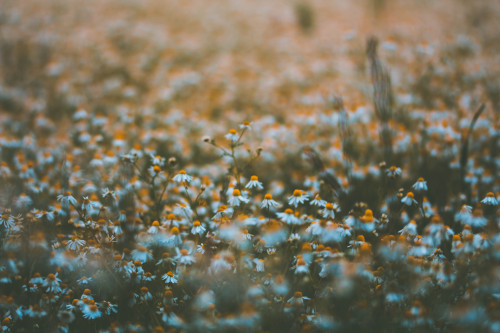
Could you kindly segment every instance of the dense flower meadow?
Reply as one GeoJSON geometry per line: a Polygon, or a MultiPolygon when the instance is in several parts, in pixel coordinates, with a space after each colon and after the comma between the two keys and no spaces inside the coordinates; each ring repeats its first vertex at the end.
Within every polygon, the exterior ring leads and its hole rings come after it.
{"type": "Polygon", "coordinates": [[[500,332],[500,83],[498,18],[500,7],[493,2],[444,1],[439,4],[375,0],[356,3],[336,1],[174,1],[100,1],[3,1],[0,6],[0,332],[500,332]]]}

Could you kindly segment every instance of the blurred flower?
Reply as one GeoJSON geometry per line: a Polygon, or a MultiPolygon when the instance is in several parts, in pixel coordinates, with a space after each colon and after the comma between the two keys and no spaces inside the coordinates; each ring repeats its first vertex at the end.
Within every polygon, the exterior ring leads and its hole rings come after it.
{"type": "Polygon", "coordinates": [[[295,191],[294,189],[293,195],[289,197],[289,205],[293,206],[297,208],[299,204],[303,204],[305,201],[309,200],[307,193],[306,193],[303,191],[296,189],[295,191]]]}
{"type": "Polygon", "coordinates": [[[416,205],[418,204],[416,200],[414,198],[414,194],[412,192],[408,192],[406,196],[403,198],[401,200],[402,203],[408,206],[416,205]]]}
{"type": "Polygon", "coordinates": [[[253,175],[250,180],[245,187],[246,188],[250,189],[252,188],[263,189],[263,185],[262,184],[259,180],[257,176],[253,175]]]}
{"type": "Polygon", "coordinates": [[[185,170],[180,170],[177,175],[176,174],[173,178],[173,180],[179,183],[188,183],[192,181],[193,179],[193,177],[187,174],[185,170]]]}

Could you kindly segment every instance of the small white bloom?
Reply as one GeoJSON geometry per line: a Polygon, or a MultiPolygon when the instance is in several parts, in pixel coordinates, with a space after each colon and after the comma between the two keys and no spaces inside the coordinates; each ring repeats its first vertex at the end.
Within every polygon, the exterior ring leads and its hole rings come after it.
{"type": "Polygon", "coordinates": [[[297,208],[299,204],[303,204],[304,202],[309,200],[307,193],[306,193],[303,191],[296,189],[293,193],[293,195],[289,197],[289,204],[297,208]]]}
{"type": "Polygon", "coordinates": [[[274,201],[271,194],[266,194],[261,204],[261,208],[266,209],[276,208],[279,206],[278,202],[274,201]]]}
{"type": "Polygon", "coordinates": [[[262,183],[259,181],[258,177],[254,175],[253,177],[252,175],[250,180],[245,187],[245,188],[250,189],[255,187],[256,188],[261,190],[263,187],[262,183]]]}
{"type": "Polygon", "coordinates": [[[233,206],[239,206],[242,202],[244,203],[248,203],[249,201],[249,199],[245,198],[238,189],[234,189],[232,195],[232,196],[229,200],[229,204],[233,206]]]}
{"type": "Polygon", "coordinates": [[[406,196],[403,198],[401,200],[402,203],[408,206],[416,205],[417,203],[417,202],[414,198],[414,194],[412,192],[408,192],[406,196]]]}
{"type": "Polygon", "coordinates": [[[310,205],[321,207],[325,207],[327,203],[327,201],[321,199],[319,195],[317,195],[310,203],[310,205]]]}
{"type": "Polygon", "coordinates": [[[481,203],[487,206],[496,206],[498,205],[498,201],[497,201],[493,192],[488,192],[490,193],[487,193],[485,198],[481,201],[481,203]]]}
{"type": "Polygon", "coordinates": [[[162,278],[166,284],[176,284],[178,282],[177,278],[172,271],[170,271],[168,272],[162,276],[162,278]]]}
{"type": "Polygon", "coordinates": [[[230,129],[228,133],[224,137],[232,142],[236,142],[237,141],[239,137],[236,130],[234,129],[230,129]]]}
{"type": "Polygon", "coordinates": [[[178,174],[177,175],[173,177],[173,180],[179,183],[183,183],[186,182],[188,183],[192,181],[193,179],[193,177],[187,174],[185,170],[180,170],[178,174]]]}
{"type": "Polygon", "coordinates": [[[296,217],[293,211],[293,210],[288,208],[283,212],[277,213],[276,215],[284,222],[288,224],[301,224],[302,222],[302,220],[300,218],[296,217]]]}
{"type": "Polygon", "coordinates": [[[206,228],[199,222],[201,221],[194,221],[193,226],[191,230],[191,233],[196,235],[197,234],[201,236],[202,235],[203,235],[206,230],[206,228]]]}
{"type": "Polygon", "coordinates": [[[77,204],[77,200],[72,196],[71,192],[67,191],[63,194],[65,195],[58,195],[57,200],[60,201],[63,206],[64,209],[69,209],[70,204],[74,206],[78,205],[77,204]]]}
{"type": "Polygon", "coordinates": [[[322,214],[323,218],[331,218],[331,219],[335,218],[335,208],[333,204],[331,203],[326,203],[325,208],[322,214]]]}
{"type": "Polygon", "coordinates": [[[421,192],[426,191],[428,190],[427,186],[427,182],[423,179],[425,178],[419,178],[415,184],[411,187],[417,192],[421,192]]]}

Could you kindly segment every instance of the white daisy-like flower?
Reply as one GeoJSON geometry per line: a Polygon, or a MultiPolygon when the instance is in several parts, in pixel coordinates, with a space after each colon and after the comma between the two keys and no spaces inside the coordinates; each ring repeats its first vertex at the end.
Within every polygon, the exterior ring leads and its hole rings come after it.
{"type": "Polygon", "coordinates": [[[297,208],[299,204],[303,204],[305,202],[309,200],[307,193],[304,192],[304,191],[296,189],[293,193],[293,195],[289,197],[289,204],[297,208]]]}
{"type": "Polygon", "coordinates": [[[399,176],[403,173],[402,172],[400,168],[395,166],[392,166],[385,171],[387,176],[392,178],[393,177],[399,176]]]}
{"type": "Polygon", "coordinates": [[[137,248],[132,251],[132,259],[135,261],[139,261],[143,263],[149,261],[147,260],[151,260],[153,256],[149,250],[145,247],[142,245],[138,245],[137,248]]]}
{"type": "Polygon", "coordinates": [[[159,221],[154,220],[150,228],[148,229],[148,233],[153,235],[158,234],[160,226],[160,225],[159,221]]]}
{"type": "Polygon", "coordinates": [[[72,195],[70,191],[67,191],[63,194],[65,195],[58,195],[57,200],[60,201],[64,209],[69,209],[70,204],[74,206],[78,205],[77,204],[77,201],[72,195]]]}
{"type": "MultiPolygon", "coordinates": [[[[3,214],[0,218],[0,225],[1,225],[8,229],[12,228],[15,224],[15,220],[14,217],[7,214],[3,214]]],[[[38,215],[37,218],[39,218],[38,215]]]]}
{"type": "Polygon", "coordinates": [[[309,273],[309,269],[307,265],[307,264],[303,258],[299,258],[297,261],[297,265],[296,263],[294,274],[297,275],[307,274],[309,273]]]}
{"type": "Polygon", "coordinates": [[[73,236],[70,241],[69,239],[66,244],[66,248],[67,248],[74,251],[81,249],[86,243],[85,241],[75,236],[73,236]]]}
{"type": "Polygon", "coordinates": [[[485,195],[487,196],[480,202],[483,204],[489,206],[494,206],[498,205],[498,201],[497,201],[493,192],[489,192],[485,195]]]}
{"type": "Polygon", "coordinates": [[[323,211],[322,216],[324,218],[331,218],[331,219],[335,218],[335,206],[331,203],[326,203],[325,208],[323,211]]]}
{"type": "Polygon", "coordinates": [[[414,198],[414,194],[412,192],[408,192],[406,196],[403,198],[401,200],[402,203],[408,206],[416,205],[417,203],[417,202],[414,198]]]}
{"type": "Polygon", "coordinates": [[[425,178],[419,177],[417,181],[412,187],[416,192],[423,192],[428,190],[427,186],[427,182],[423,179],[425,178]]]}
{"type": "Polygon", "coordinates": [[[263,185],[262,184],[259,180],[257,176],[253,175],[250,180],[245,187],[245,188],[250,189],[252,188],[263,189],[263,185]]]}
{"type": "Polygon", "coordinates": [[[150,154],[151,161],[153,165],[162,166],[163,166],[165,162],[165,158],[162,157],[157,155],[155,156],[152,154],[150,154]]]}
{"type": "Polygon", "coordinates": [[[301,224],[301,222],[302,222],[300,218],[296,217],[292,209],[289,208],[282,212],[276,214],[284,223],[291,224],[301,224]]]}
{"type": "Polygon", "coordinates": [[[200,221],[196,220],[195,222],[194,220],[193,226],[191,230],[191,233],[194,234],[203,235],[206,230],[206,228],[202,225],[200,221]]]}
{"type": "Polygon", "coordinates": [[[273,200],[273,199],[272,195],[268,193],[264,197],[264,199],[261,204],[261,208],[265,209],[269,209],[276,208],[279,206],[279,203],[273,200]]]}
{"type": "Polygon", "coordinates": [[[162,278],[166,284],[176,284],[178,282],[177,278],[172,271],[170,271],[168,272],[162,276],[162,278]]]}
{"type": "Polygon", "coordinates": [[[177,255],[174,259],[178,260],[178,264],[183,265],[191,265],[194,261],[195,263],[195,258],[191,255],[189,250],[187,249],[183,249],[179,250],[178,248],[176,249],[177,255]]]}
{"type": "Polygon", "coordinates": [[[232,196],[229,200],[229,204],[233,206],[239,206],[242,202],[244,203],[248,203],[249,201],[250,200],[241,195],[241,193],[239,189],[234,189],[232,195],[232,196]]]}
{"type": "Polygon", "coordinates": [[[327,204],[327,201],[320,199],[322,198],[318,195],[316,195],[314,199],[310,203],[310,205],[314,206],[323,207],[327,204]]]}
{"type": "Polygon", "coordinates": [[[87,197],[89,196],[84,196],[83,198],[83,202],[81,206],[81,209],[87,211],[89,211],[99,208],[99,203],[91,200],[87,197]]]}
{"type": "MultiPolygon", "coordinates": [[[[48,220],[46,221],[53,221],[54,219],[54,214],[55,213],[43,210],[41,211],[37,211],[35,215],[35,217],[39,218],[40,219],[44,218],[48,220]]],[[[1,221],[0,223],[1,225],[1,221]]]]}
{"type": "Polygon", "coordinates": [[[97,306],[98,305],[92,304],[90,305],[86,305],[82,307],[82,313],[84,318],[92,320],[99,318],[103,315],[102,314],[99,310],[97,306]]]}
{"type": "Polygon", "coordinates": [[[252,260],[255,265],[255,268],[257,272],[264,272],[265,268],[264,264],[264,260],[262,259],[256,258],[252,260]]]}
{"type": "Polygon", "coordinates": [[[151,177],[155,177],[159,175],[161,172],[161,167],[159,165],[155,165],[148,168],[148,171],[151,177]]]}
{"type": "Polygon", "coordinates": [[[464,204],[458,213],[456,213],[454,217],[455,221],[459,222],[463,224],[469,224],[469,220],[471,216],[472,207],[464,204]]]}
{"type": "Polygon", "coordinates": [[[179,183],[183,183],[186,182],[188,183],[192,181],[193,179],[193,177],[187,174],[185,170],[180,170],[177,175],[176,174],[173,178],[173,180],[179,183]]]}
{"type": "Polygon", "coordinates": [[[244,121],[243,123],[238,126],[242,129],[250,130],[251,128],[251,124],[253,124],[249,121],[244,121]]]}
{"type": "Polygon", "coordinates": [[[237,141],[239,137],[236,130],[234,129],[230,129],[228,133],[224,137],[232,142],[236,142],[237,141]]]}
{"type": "Polygon", "coordinates": [[[417,229],[417,225],[415,221],[413,220],[411,220],[404,228],[399,231],[399,233],[405,236],[409,239],[412,239],[418,234],[417,229]]]}
{"type": "Polygon", "coordinates": [[[58,293],[62,290],[60,286],[61,281],[62,280],[57,277],[57,272],[56,274],[50,273],[43,282],[42,286],[46,288],[46,292],[51,293],[58,293]]]}
{"type": "Polygon", "coordinates": [[[233,210],[230,206],[229,209],[226,205],[222,205],[217,209],[216,213],[212,219],[215,220],[231,217],[233,213],[233,210]]]}
{"type": "Polygon", "coordinates": [[[106,199],[110,199],[117,200],[118,198],[115,192],[109,189],[110,188],[104,188],[106,189],[102,190],[102,197],[106,199]]]}

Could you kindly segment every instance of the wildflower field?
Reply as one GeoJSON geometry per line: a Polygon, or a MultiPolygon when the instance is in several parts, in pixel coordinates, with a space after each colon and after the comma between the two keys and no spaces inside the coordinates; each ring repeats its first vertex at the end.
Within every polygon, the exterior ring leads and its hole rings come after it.
{"type": "Polygon", "coordinates": [[[0,332],[500,332],[500,1],[410,0],[209,0],[1,0],[0,13],[0,332]]]}

